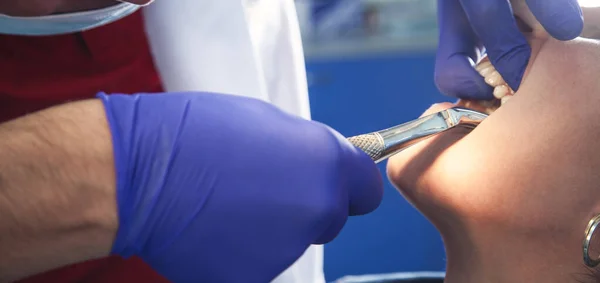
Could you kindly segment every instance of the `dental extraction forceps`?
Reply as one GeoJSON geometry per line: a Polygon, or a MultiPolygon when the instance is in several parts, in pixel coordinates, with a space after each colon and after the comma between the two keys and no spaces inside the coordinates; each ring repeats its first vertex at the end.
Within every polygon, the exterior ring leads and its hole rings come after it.
{"type": "Polygon", "coordinates": [[[394,127],[375,132],[355,136],[348,138],[351,143],[362,150],[370,156],[376,164],[418,142],[443,132],[449,129],[459,126],[473,129],[483,120],[488,116],[487,114],[472,110],[460,107],[453,107],[394,127]]]}

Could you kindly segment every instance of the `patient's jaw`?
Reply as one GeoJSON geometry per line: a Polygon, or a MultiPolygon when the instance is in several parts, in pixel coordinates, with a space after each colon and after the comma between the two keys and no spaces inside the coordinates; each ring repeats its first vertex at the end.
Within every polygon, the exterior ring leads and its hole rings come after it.
{"type": "Polygon", "coordinates": [[[539,282],[551,283],[575,282],[576,278],[584,282],[587,271],[583,266],[581,247],[588,219],[600,212],[600,82],[600,45],[598,41],[579,39],[568,42],[560,42],[537,34],[530,39],[533,55],[520,88],[514,96],[467,136],[461,131],[450,131],[425,143],[419,144],[391,158],[388,164],[388,175],[404,196],[435,224],[443,236],[447,250],[448,262],[447,283],[497,282],[502,283],[539,282]]]}

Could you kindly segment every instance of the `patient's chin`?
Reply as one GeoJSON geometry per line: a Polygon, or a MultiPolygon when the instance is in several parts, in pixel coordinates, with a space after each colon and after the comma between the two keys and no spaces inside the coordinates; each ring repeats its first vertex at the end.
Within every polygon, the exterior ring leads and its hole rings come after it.
{"type": "MultiPolygon", "coordinates": [[[[450,173],[459,167],[455,166],[453,168],[440,164],[456,158],[449,156],[455,154],[450,149],[471,131],[463,128],[455,128],[419,143],[391,157],[388,162],[387,169],[388,178],[401,194],[414,206],[434,223],[446,223],[454,218],[455,202],[455,197],[451,191],[447,189],[449,185],[456,186],[462,186],[459,182],[453,178],[457,175],[450,173]]],[[[422,115],[427,115],[454,106],[452,103],[435,104],[422,115]]]]}
{"type": "MultiPolygon", "coordinates": [[[[398,171],[394,171],[394,167],[388,167],[388,176],[401,195],[416,209],[433,224],[443,237],[450,239],[466,233],[463,222],[463,218],[457,213],[455,197],[451,195],[447,189],[449,184],[441,184],[445,182],[432,177],[434,173],[425,173],[423,178],[410,176],[413,174],[418,174],[419,169],[415,169],[414,173],[398,171]]],[[[413,170],[413,167],[407,167],[406,170],[413,170]]]]}
{"type": "MultiPolygon", "coordinates": [[[[423,196],[425,188],[423,188],[428,179],[432,166],[436,161],[441,150],[448,145],[441,145],[439,141],[446,141],[444,133],[435,137],[431,138],[414,145],[395,155],[389,158],[387,166],[387,174],[389,179],[399,191],[411,202],[415,201],[419,196],[423,196]]],[[[421,117],[428,115],[453,107],[455,105],[447,102],[433,105],[422,114],[421,117]]],[[[417,203],[412,203],[418,206],[419,200],[417,203]]]]}

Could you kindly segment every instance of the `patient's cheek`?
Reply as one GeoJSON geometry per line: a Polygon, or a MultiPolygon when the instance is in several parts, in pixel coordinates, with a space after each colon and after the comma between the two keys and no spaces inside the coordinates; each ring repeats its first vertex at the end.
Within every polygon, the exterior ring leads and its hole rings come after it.
{"type": "Polygon", "coordinates": [[[598,152],[600,137],[597,119],[600,107],[599,85],[597,75],[600,49],[597,43],[571,42],[567,43],[549,40],[539,50],[520,89],[512,99],[487,119],[468,136],[450,150],[454,154],[441,157],[437,165],[441,168],[451,168],[453,163],[458,167],[447,173],[453,175],[453,180],[462,185],[442,184],[437,191],[451,190],[455,199],[462,197],[466,202],[455,205],[458,216],[490,222],[503,223],[509,227],[542,231],[554,223],[578,223],[569,218],[574,214],[565,214],[560,211],[576,211],[591,201],[585,195],[593,195],[585,189],[597,189],[600,178],[596,171],[600,166],[600,156],[598,152]],[[464,183],[461,179],[470,180],[464,183]],[[461,162],[456,162],[462,156],[461,162]]]}
{"type": "Polygon", "coordinates": [[[600,59],[600,48],[598,43],[577,41],[567,43],[549,40],[539,50],[520,89],[511,100],[491,115],[470,134],[451,131],[419,144],[391,158],[388,163],[388,176],[407,199],[432,221],[444,235],[455,235],[488,229],[506,232],[524,232],[530,235],[546,235],[550,226],[556,235],[566,235],[583,229],[581,221],[589,218],[588,212],[580,207],[591,207],[599,197],[589,190],[597,191],[600,175],[596,173],[600,165],[600,129],[596,118],[600,107],[600,83],[597,79],[600,59]]]}

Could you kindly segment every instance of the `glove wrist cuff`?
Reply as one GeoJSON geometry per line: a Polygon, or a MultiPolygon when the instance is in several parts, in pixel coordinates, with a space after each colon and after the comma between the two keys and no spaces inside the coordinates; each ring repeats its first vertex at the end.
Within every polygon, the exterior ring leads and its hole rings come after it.
{"type": "Polygon", "coordinates": [[[130,167],[127,147],[124,141],[127,135],[123,130],[122,121],[117,121],[112,104],[112,97],[102,92],[95,96],[102,101],[107,119],[112,138],[114,162],[116,181],[116,190],[119,227],[111,252],[114,255],[119,255],[126,258],[132,256],[136,253],[128,247],[128,240],[127,229],[122,228],[130,226],[130,216],[134,207],[123,205],[128,202],[127,198],[129,194],[125,192],[130,186],[129,182],[128,184],[130,167]]]}

